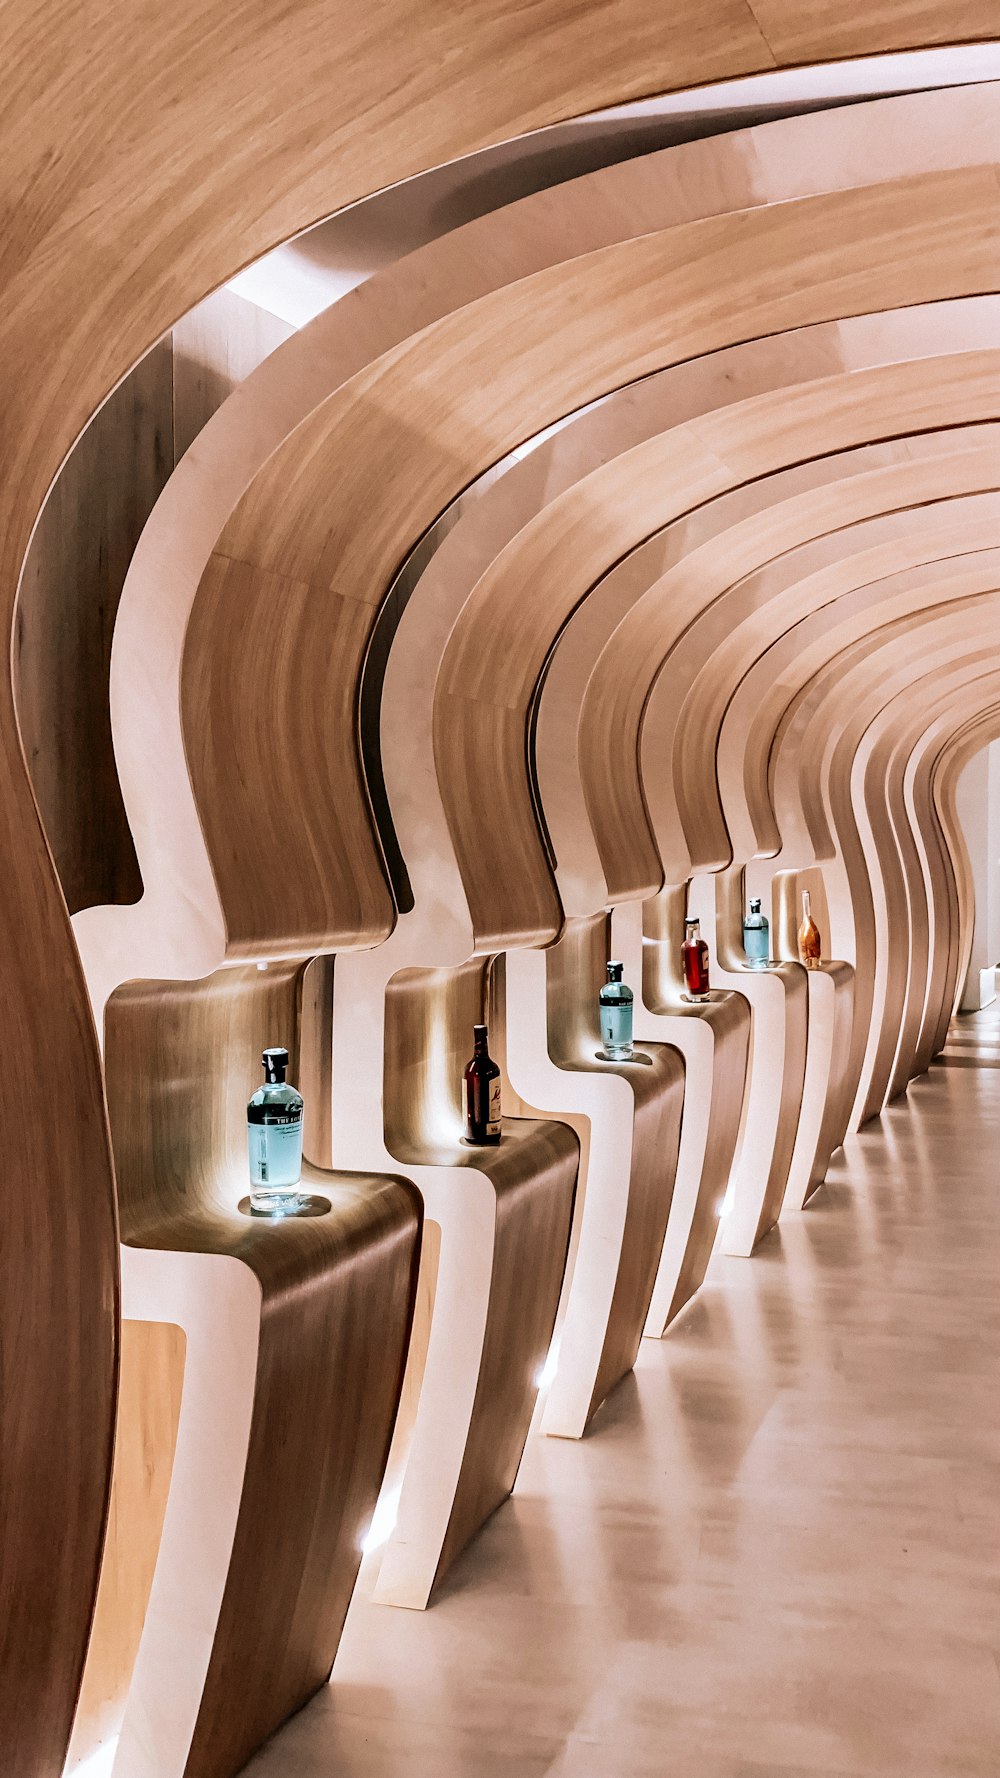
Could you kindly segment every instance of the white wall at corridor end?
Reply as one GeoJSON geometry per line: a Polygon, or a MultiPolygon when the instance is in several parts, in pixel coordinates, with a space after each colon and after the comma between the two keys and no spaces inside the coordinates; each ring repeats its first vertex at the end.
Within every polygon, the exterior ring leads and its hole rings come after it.
{"type": "Polygon", "coordinates": [[[993,969],[1000,961],[1000,742],[994,742],[973,757],[963,772],[957,787],[956,804],[968,848],[975,889],[975,922],[969,969],[960,1003],[961,1011],[975,1011],[995,998],[993,969]]]}

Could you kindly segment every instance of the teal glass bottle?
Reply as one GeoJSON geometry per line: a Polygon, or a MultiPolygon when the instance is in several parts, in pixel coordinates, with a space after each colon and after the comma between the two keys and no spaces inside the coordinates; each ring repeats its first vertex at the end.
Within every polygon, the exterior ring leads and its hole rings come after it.
{"type": "Polygon", "coordinates": [[[262,1059],[266,1081],[252,1096],[247,1105],[247,1129],[251,1188],[250,1203],[252,1213],[257,1215],[280,1216],[298,1209],[301,1201],[300,1194],[304,1102],[300,1094],[285,1079],[289,1059],[287,1048],[276,1047],[263,1050],[262,1059]]]}
{"type": "Polygon", "coordinates": [[[766,967],[770,960],[769,922],[762,912],[760,898],[752,898],[750,904],[750,911],[745,915],[743,923],[743,945],[749,966],[758,969],[766,967]]]}
{"type": "Polygon", "coordinates": [[[607,981],[600,991],[599,1002],[601,1032],[604,1057],[613,1060],[627,1060],[633,1056],[633,991],[622,982],[623,966],[621,962],[610,960],[607,964],[607,981]]]}

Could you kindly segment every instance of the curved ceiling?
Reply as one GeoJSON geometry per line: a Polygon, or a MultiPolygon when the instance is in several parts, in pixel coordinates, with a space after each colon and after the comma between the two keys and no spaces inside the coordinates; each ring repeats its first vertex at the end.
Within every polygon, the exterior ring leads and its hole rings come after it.
{"type": "MultiPolygon", "coordinates": [[[[590,832],[583,848],[611,900],[648,894],[699,863],[722,866],[740,840],[781,844],[778,863],[831,854],[834,907],[847,874],[859,943],[876,943],[873,873],[921,866],[929,924],[948,934],[947,954],[913,970],[905,1045],[875,990],[854,1058],[867,1110],[939,1039],[960,962],[963,868],[948,802],[952,766],[995,720],[995,433],[1000,414],[997,90],[970,86],[791,119],[609,165],[482,216],[385,268],[306,327],[252,377],[179,469],[138,553],[116,644],[115,735],[146,895],[137,909],[87,910],[76,922],[90,981],[85,983],[21,756],[10,675],[1,701],[0,844],[7,916],[0,965],[15,1048],[35,1059],[39,1112],[12,1131],[6,1165],[37,1194],[7,1230],[10,1261],[31,1285],[0,1326],[28,1393],[61,1416],[73,1462],[53,1477],[42,1438],[18,1415],[1,1428],[25,1514],[10,1570],[14,1595],[35,1607],[53,1520],[67,1532],[46,1603],[59,1634],[48,1657],[42,1619],[6,1627],[28,1650],[4,1676],[37,1705],[9,1766],[54,1777],[62,1764],[86,1641],[107,1497],[116,1366],[116,1199],[92,1006],[132,973],[202,974],[227,961],[378,944],[398,916],[366,784],[357,711],[378,614],[424,536],[478,479],[592,402],[604,407],[567,428],[554,485],[508,507],[482,552],[472,525],[452,532],[473,545],[474,575],[416,574],[384,684],[405,684],[398,648],[409,638],[415,760],[436,780],[433,825],[477,949],[551,942],[564,916],[531,772],[532,723],[561,640],[583,642],[570,678],[583,702],[575,749],[590,832]],[[895,862],[865,840],[877,786],[854,768],[892,756],[891,820],[912,822],[912,848],[895,862]],[[755,762],[708,783],[740,720],[755,762]],[[600,590],[622,606],[584,632],[566,624],[600,590]]],[[[986,38],[996,22],[985,0],[823,9],[806,0],[680,0],[668,20],[639,0],[585,6],[393,1],[367,17],[335,0],[266,0],[233,16],[201,0],[87,8],[86,41],[75,9],[16,2],[0,22],[6,82],[3,176],[11,195],[0,322],[0,567],[10,636],[23,554],[48,486],[77,435],[117,382],[175,319],[261,254],[367,193],[511,137],[660,92],[833,58],[986,38]]],[[[412,793],[400,844],[430,845],[412,793]]],[[[386,781],[390,807],[406,737],[400,708],[386,781]]],[[[571,741],[539,714],[542,753],[571,741]]]]}

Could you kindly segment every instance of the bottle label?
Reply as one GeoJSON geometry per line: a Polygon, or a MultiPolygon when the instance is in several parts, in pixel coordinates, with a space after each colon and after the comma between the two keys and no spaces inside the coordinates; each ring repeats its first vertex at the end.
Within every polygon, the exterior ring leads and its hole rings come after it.
{"type": "Polygon", "coordinates": [[[301,1177],[302,1145],[302,1116],[282,1115],[267,1124],[248,1124],[248,1136],[251,1184],[280,1187],[296,1185],[301,1177]]]}
{"type": "Polygon", "coordinates": [[[489,1094],[489,1108],[487,1126],[487,1134],[492,1135],[499,1135],[501,1131],[501,1080],[498,1075],[490,1081],[489,1094]]]}
{"type": "Polygon", "coordinates": [[[602,1005],[600,1009],[601,1031],[604,1048],[610,1052],[630,1049],[632,1043],[633,1021],[633,1007],[630,1002],[617,1005],[602,1005]]]}

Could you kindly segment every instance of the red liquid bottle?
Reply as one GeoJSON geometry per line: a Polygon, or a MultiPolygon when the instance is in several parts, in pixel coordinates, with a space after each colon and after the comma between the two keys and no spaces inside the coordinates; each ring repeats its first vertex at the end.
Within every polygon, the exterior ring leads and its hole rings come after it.
{"type": "Polygon", "coordinates": [[[498,1145],[501,1139],[501,1069],[490,1056],[488,1049],[488,1026],[478,1023],[474,1028],[474,1054],[464,1070],[464,1089],[467,1141],[479,1145],[498,1145]]]}
{"type": "Polygon", "coordinates": [[[701,1001],[708,999],[709,983],[709,954],[707,944],[700,934],[700,920],[688,919],[686,923],[684,943],[682,949],[682,963],[685,984],[689,999],[701,1001]]]}

